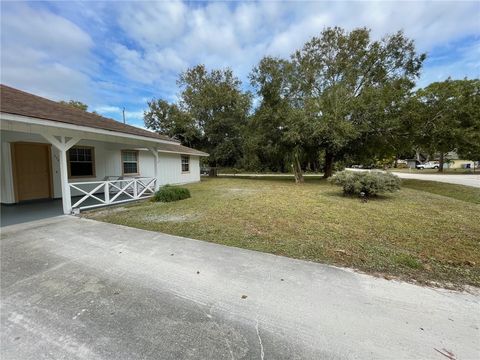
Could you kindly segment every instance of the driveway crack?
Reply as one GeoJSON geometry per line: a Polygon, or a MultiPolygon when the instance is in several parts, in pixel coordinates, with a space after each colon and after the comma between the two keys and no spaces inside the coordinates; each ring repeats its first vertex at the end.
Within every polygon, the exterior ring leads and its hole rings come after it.
{"type": "Polygon", "coordinates": [[[259,326],[259,321],[257,317],[256,321],[256,325],[255,327],[259,343],[260,347],[260,356],[261,360],[264,360],[264,350],[262,340],[260,335],[259,326]]]}

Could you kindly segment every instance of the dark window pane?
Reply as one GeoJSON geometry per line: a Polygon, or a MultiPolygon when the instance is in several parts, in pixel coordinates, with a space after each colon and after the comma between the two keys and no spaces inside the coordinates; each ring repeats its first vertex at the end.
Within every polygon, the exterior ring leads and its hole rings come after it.
{"type": "Polygon", "coordinates": [[[137,168],[137,163],[131,162],[124,162],[123,165],[123,170],[124,174],[134,174],[138,173],[137,168]]]}
{"type": "Polygon", "coordinates": [[[70,173],[72,177],[79,176],[93,176],[93,163],[91,162],[71,162],[70,165],[70,173]]]}
{"type": "Polygon", "coordinates": [[[188,172],[189,170],[189,156],[183,156],[181,157],[182,171],[184,172],[188,172]]]}
{"type": "Polygon", "coordinates": [[[77,152],[76,150],[78,149],[70,149],[69,152],[69,157],[70,161],[76,161],[77,159],[77,152]]]}
{"type": "Polygon", "coordinates": [[[137,161],[137,152],[135,151],[122,151],[122,160],[124,161],[133,162],[137,161]]]}

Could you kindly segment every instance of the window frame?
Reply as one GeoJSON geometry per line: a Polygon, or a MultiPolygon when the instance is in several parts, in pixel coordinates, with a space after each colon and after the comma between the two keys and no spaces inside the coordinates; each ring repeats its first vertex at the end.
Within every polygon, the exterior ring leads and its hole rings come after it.
{"type": "Polygon", "coordinates": [[[96,170],[95,151],[95,147],[93,146],[75,145],[70,148],[67,152],[67,158],[68,178],[71,179],[81,179],[96,178],[96,170]],[[72,175],[71,173],[71,169],[70,150],[75,149],[87,149],[91,150],[92,175],[72,175]]]}
{"type": "Polygon", "coordinates": [[[139,176],[140,174],[140,169],[139,152],[138,150],[130,149],[122,149],[121,152],[121,162],[122,176],[139,176]],[[136,157],[137,171],[136,173],[125,173],[124,170],[124,164],[125,162],[129,163],[133,163],[133,161],[124,161],[123,158],[123,154],[126,152],[131,152],[136,153],[136,157]]]}
{"type": "Polygon", "coordinates": [[[190,156],[188,155],[181,155],[181,167],[182,173],[190,173],[190,156]],[[184,158],[188,159],[186,164],[188,168],[188,170],[184,170],[183,165],[184,167],[184,158]]]}

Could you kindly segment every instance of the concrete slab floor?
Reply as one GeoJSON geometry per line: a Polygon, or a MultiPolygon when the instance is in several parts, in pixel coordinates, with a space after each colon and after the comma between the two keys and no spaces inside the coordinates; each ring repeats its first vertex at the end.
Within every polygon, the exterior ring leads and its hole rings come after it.
{"type": "Polygon", "coordinates": [[[60,217],[1,228],[1,359],[10,359],[445,359],[446,350],[453,353],[456,359],[478,359],[480,355],[480,300],[478,295],[430,288],[376,278],[344,269],[256,252],[67,216],[60,217]]]}
{"type": "Polygon", "coordinates": [[[2,204],[0,210],[0,226],[6,226],[28,222],[37,220],[44,219],[63,214],[62,199],[49,200],[38,201],[7,205],[2,204]]]}

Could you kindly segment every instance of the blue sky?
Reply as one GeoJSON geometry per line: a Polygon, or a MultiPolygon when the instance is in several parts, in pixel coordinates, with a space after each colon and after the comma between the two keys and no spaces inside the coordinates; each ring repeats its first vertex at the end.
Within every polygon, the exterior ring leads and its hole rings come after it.
{"type": "Polygon", "coordinates": [[[121,119],[121,109],[125,106],[128,124],[143,126],[143,112],[149,99],[158,97],[175,102],[178,92],[176,81],[178,74],[189,67],[203,62],[208,68],[231,67],[248,89],[248,73],[263,55],[287,57],[325,27],[338,25],[348,30],[363,26],[370,28],[375,39],[401,29],[416,42],[418,50],[429,54],[418,85],[422,86],[451,77],[456,78],[479,78],[480,71],[480,1],[436,1],[370,2],[366,1],[306,2],[182,2],[178,1],[162,2],[61,2],[2,2],[1,21],[1,83],[56,100],[76,99],[87,103],[89,108],[112,118],[121,119]]]}

